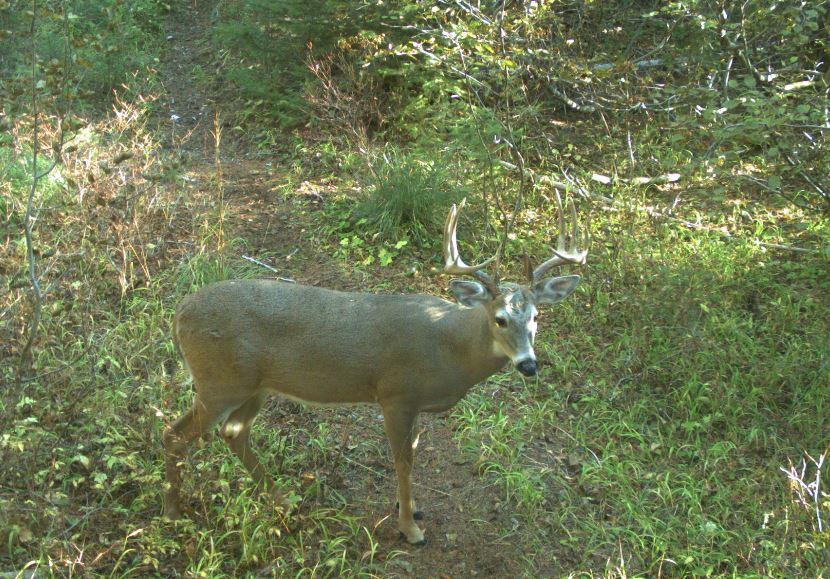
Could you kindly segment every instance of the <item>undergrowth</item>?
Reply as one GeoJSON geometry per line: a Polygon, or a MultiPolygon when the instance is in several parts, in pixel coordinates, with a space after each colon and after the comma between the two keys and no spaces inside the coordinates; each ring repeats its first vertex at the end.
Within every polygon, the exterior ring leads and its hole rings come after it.
{"type": "Polygon", "coordinates": [[[433,159],[423,159],[416,156],[397,153],[383,156],[382,160],[374,169],[368,192],[360,210],[365,214],[369,226],[386,238],[410,235],[420,242],[434,239],[436,231],[440,229],[447,207],[464,197],[461,188],[453,184],[449,169],[433,159]]]}
{"type": "MultiPolygon", "coordinates": [[[[601,227],[638,230],[637,241],[625,238],[596,251],[575,298],[551,313],[539,347],[549,365],[538,381],[530,381],[514,395],[471,395],[457,409],[463,447],[479,455],[482,467],[520,509],[530,524],[544,526],[547,535],[560,538],[560,555],[582,571],[623,560],[629,572],[680,574],[730,574],[737,568],[760,569],[771,575],[808,574],[828,566],[826,533],[816,533],[816,513],[791,502],[789,483],[778,469],[808,453],[817,456],[827,451],[826,385],[830,379],[827,318],[820,315],[830,283],[824,270],[788,256],[774,256],[754,243],[738,239],[702,239],[675,226],[652,230],[636,213],[597,217],[601,227]],[[625,256],[623,264],[613,259],[616,253],[625,256]]],[[[818,501],[826,518],[826,498],[818,501]]]]}

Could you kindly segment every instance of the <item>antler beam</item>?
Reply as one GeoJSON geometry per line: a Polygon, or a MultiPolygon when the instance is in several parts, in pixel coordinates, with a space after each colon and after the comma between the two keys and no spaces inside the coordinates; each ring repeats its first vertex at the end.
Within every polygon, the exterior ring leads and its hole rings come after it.
{"type": "Polygon", "coordinates": [[[466,202],[466,198],[461,201],[459,208],[453,204],[447,216],[444,226],[443,247],[445,260],[444,271],[451,274],[464,275],[470,275],[482,282],[494,296],[498,294],[498,282],[482,270],[496,259],[496,255],[477,265],[467,265],[462,259],[459,253],[456,232],[460,210],[464,208],[466,202]]]}

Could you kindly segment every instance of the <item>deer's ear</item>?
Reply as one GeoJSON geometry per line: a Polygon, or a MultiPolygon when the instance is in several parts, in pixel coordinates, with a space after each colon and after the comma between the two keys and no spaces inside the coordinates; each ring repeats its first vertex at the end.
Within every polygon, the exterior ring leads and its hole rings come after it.
{"type": "Polygon", "coordinates": [[[486,287],[479,282],[462,280],[451,280],[450,285],[451,290],[458,302],[465,306],[472,307],[479,305],[483,305],[490,301],[492,297],[486,287]]]}
{"type": "Polygon", "coordinates": [[[574,290],[581,279],[579,275],[571,275],[567,276],[555,277],[546,279],[536,284],[532,290],[538,304],[554,304],[568,297],[574,290]]]}

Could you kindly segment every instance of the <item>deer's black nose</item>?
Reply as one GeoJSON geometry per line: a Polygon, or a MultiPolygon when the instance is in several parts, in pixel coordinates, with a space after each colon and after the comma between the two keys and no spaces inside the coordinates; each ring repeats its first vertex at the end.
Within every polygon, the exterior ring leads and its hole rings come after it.
{"type": "Polygon", "coordinates": [[[535,375],[537,371],[537,365],[536,360],[531,358],[527,358],[518,363],[516,367],[520,373],[526,376],[530,377],[535,375]]]}

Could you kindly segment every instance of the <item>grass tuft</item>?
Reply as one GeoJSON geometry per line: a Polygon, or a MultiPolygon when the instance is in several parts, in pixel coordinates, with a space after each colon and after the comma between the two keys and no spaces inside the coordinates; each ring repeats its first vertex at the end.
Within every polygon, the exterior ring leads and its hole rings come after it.
{"type": "Polygon", "coordinates": [[[463,198],[463,189],[455,184],[448,168],[435,159],[427,159],[411,154],[395,152],[384,156],[374,171],[371,185],[360,210],[366,217],[370,225],[388,239],[409,236],[422,243],[432,242],[450,204],[463,198]]]}

